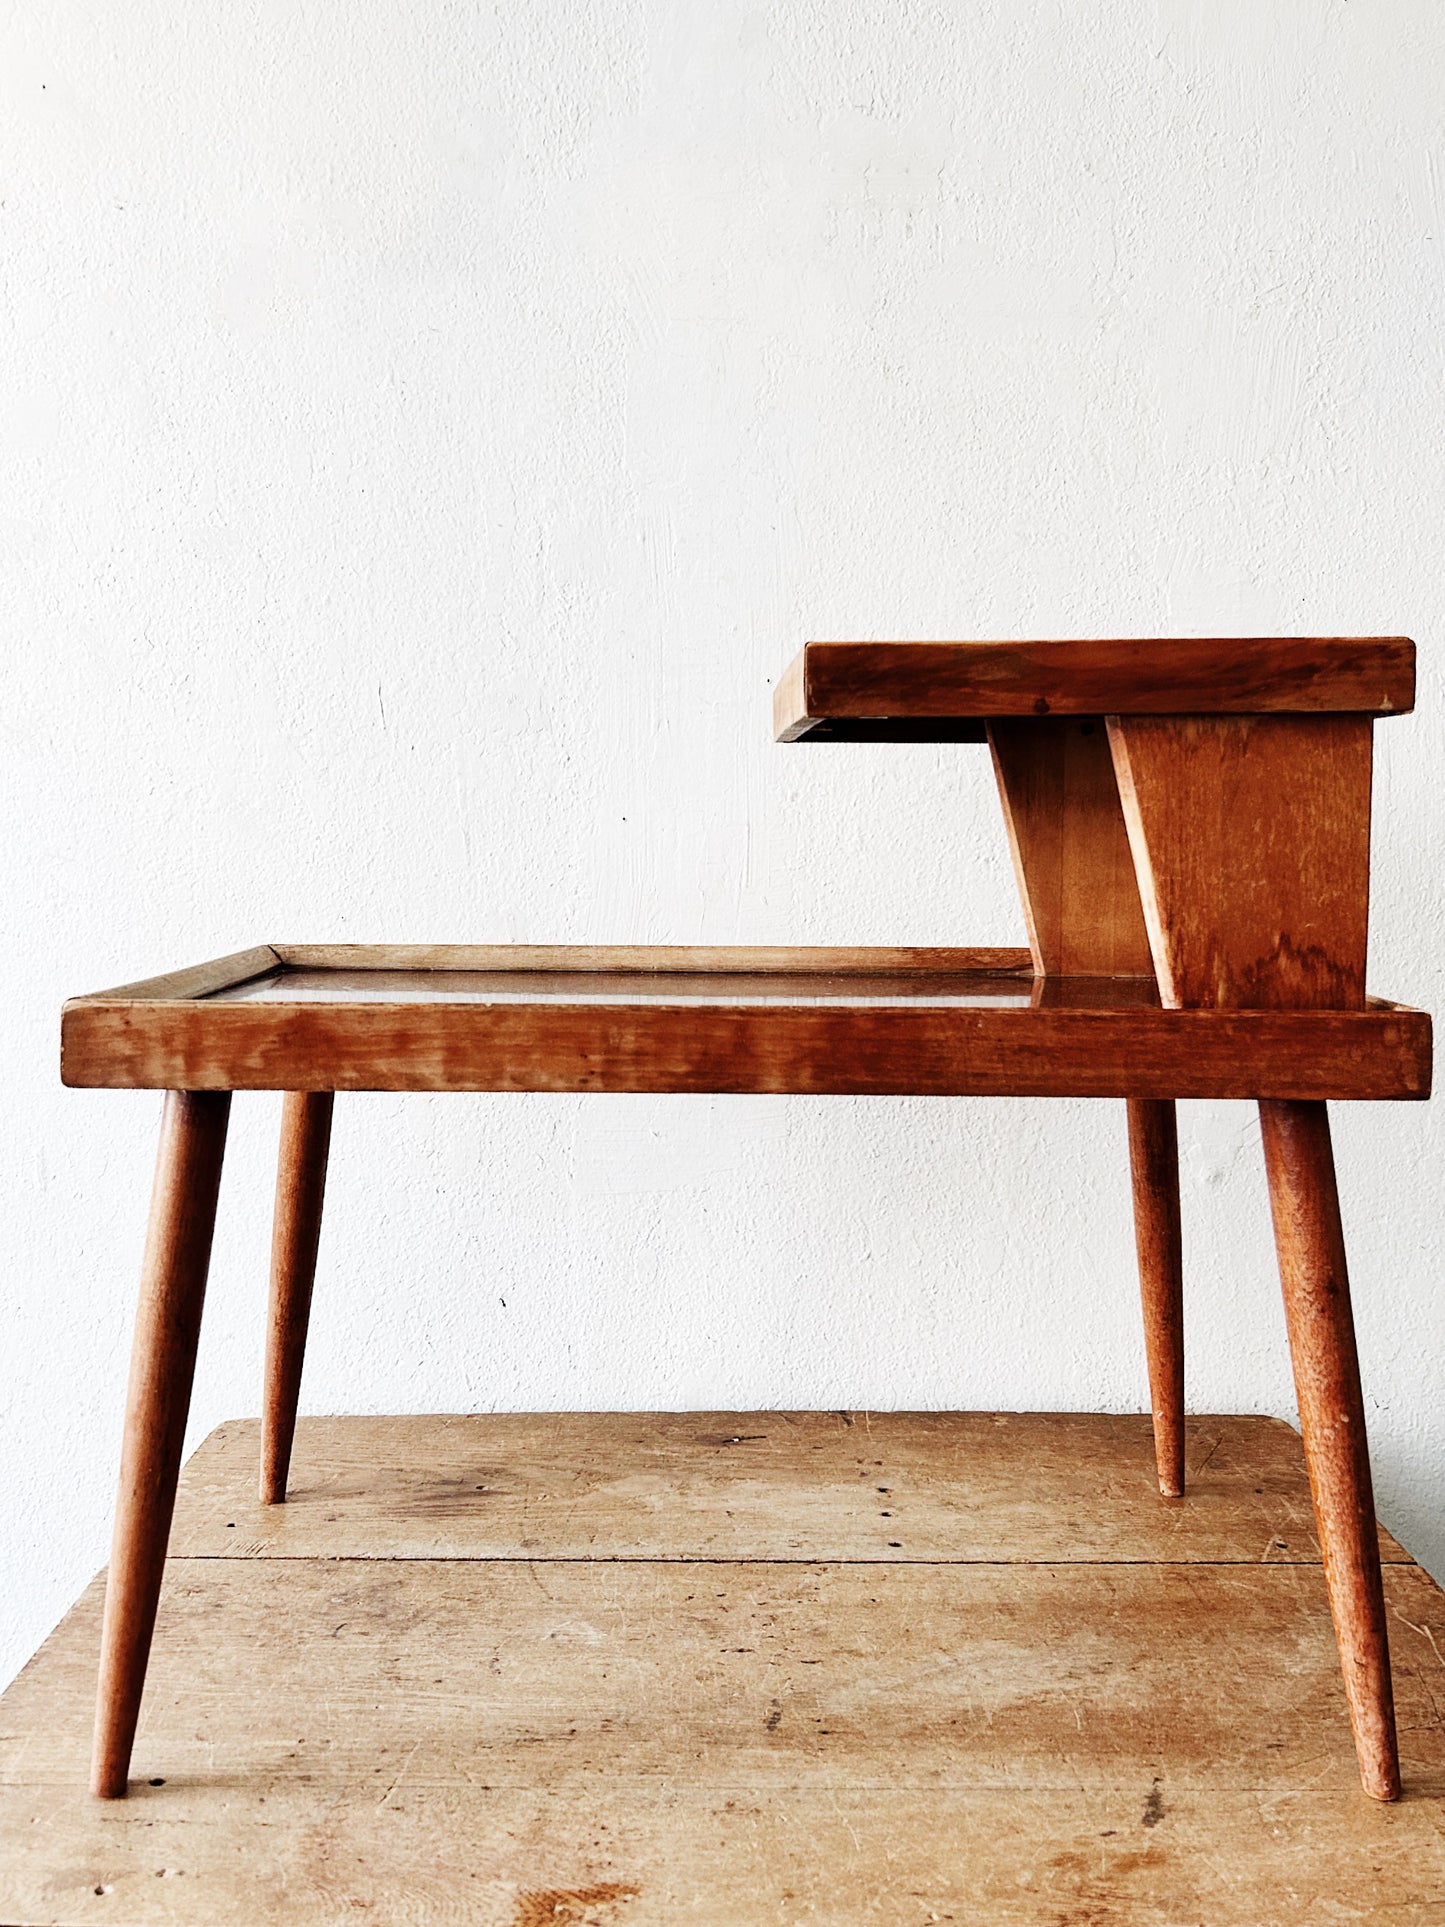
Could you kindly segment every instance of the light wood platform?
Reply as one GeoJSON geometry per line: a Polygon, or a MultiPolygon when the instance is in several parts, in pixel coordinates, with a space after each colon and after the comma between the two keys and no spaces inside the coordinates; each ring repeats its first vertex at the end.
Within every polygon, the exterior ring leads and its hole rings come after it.
{"type": "Polygon", "coordinates": [[[1394,1808],[1361,1799],[1298,1437],[1269,1419],[1190,1419],[1186,1500],[1156,1499],[1149,1418],[843,1414],[302,1419],[285,1507],[255,1503],[258,1426],[239,1421],[213,1433],[184,1473],[129,1801],[93,1802],[85,1790],[101,1599],[97,1580],[0,1703],[0,1924],[105,1922],[115,1927],[477,1923],[490,1927],[742,1927],[765,1921],[1046,1924],[1050,1927],[1289,1927],[1344,1922],[1409,1927],[1445,1918],[1445,1595],[1382,1533],[1406,1797],[1394,1808]]]}

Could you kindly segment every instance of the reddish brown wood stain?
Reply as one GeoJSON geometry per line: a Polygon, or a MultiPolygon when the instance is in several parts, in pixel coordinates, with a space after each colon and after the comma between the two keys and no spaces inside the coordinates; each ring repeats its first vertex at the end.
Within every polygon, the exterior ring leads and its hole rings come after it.
{"type": "Polygon", "coordinates": [[[964,724],[984,718],[1092,714],[1167,715],[1352,712],[1360,715],[1402,713],[1414,706],[1415,644],[1401,637],[1355,638],[1252,637],[961,642],[809,642],[784,672],[774,691],[774,732],[779,741],[853,734],[850,725],[862,721],[871,740],[960,740],[964,724]]]}
{"type": "MultiPolygon", "coordinates": [[[[791,741],[821,723],[940,719],[942,739],[962,720],[987,718],[1030,933],[1032,973],[1016,951],[347,951],[343,959],[269,946],[65,1007],[61,1072],[67,1083],[170,1091],[133,1367],[96,1723],[94,1792],[124,1793],[175,1492],[231,1091],[276,1088],[288,1097],[278,1196],[262,1498],[283,1498],[319,1229],[332,1093],[342,1090],[1117,1096],[1128,1098],[1159,1487],[1176,1496],[1184,1475],[1182,1308],[1176,1140],[1171,1100],[1188,1095],[1259,1099],[1284,1295],[1319,1533],[1365,1791],[1385,1801],[1400,1795],[1382,1581],[1325,1099],[1427,1095],[1430,1077],[1429,1018],[1366,998],[1372,718],[1413,704],[1414,646],[1403,638],[1268,638],[970,644],[810,644],[777,689],[778,736],[791,741]]],[[[636,1891],[615,1886],[521,1892],[519,1924],[581,1918],[636,1891]]],[[[1142,1824],[1164,1817],[1157,1777],[1142,1824]]]]}

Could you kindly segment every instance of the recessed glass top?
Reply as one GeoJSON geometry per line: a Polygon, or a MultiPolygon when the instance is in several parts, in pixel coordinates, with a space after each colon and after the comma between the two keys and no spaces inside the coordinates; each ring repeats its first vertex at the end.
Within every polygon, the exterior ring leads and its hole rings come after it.
{"type": "Polygon", "coordinates": [[[372,970],[294,968],[213,993],[206,1002],[527,1004],[762,1005],[883,1007],[1028,1007],[1041,1001],[1085,1006],[1146,1007],[1157,1004],[1157,994],[1150,980],[1077,980],[1044,982],[1033,977],[984,973],[943,973],[695,972],[372,970]]]}

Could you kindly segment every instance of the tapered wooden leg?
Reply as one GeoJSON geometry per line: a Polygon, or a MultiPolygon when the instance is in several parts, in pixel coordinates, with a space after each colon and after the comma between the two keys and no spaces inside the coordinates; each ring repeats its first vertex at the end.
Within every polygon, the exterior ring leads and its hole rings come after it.
{"type": "Polygon", "coordinates": [[[125,1790],[161,1583],[190,1398],[231,1098],[228,1092],[171,1092],[166,1099],[153,1192],[130,1372],[112,1556],[107,1578],[91,1786],[98,1797],[121,1797],[125,1790]]]}
{"type": "Polygon", "coordinates": [[[1181,1497],[1185,1484],[1182,1248],[1176,1108],[1172,1100],[1129,1100],[1128,1117],[1135,1225],[1159,1490],[1166,1497],[1181,1497]]]}
{"type": "Polygon", "coordinates": [[[1300,1419],[1327,1584],[1362,1780],[1366,1793],[1382,1801],[1399,1798],[1400,1782],[1384,1601],[1362,1394],[1327,1111],[1324,1102],[1267,1100],[1259,1108],[1300,1419]]]}
{"type": "Polygon", "coordinates": [[[260,1496],[263,1504],[284,1502],[295,1427],[321,1224],[334,1099],[330,1092],[289,1092],[284,1099],[275,1206],[263,1406],[260,1496]]]}

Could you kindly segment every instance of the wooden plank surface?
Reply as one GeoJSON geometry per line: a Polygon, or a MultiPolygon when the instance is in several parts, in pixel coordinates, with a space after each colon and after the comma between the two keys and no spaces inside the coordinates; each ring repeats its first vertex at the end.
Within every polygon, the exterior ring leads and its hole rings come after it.
{"type": "Polygon", "coordinates": [[[1414,707],[1414,643],[1399,637],[1366,638],[1129,639],[1011,642],[809,642],[780,679],[774,691],[774,732],[780,742],[807,739],[821,724],[893,719],[914,725],[930,717],[945,723],[944,740],[965,720],[1007,716],[1295,712],[1398,713],[1414,707]]]}
{"type": "Polygon", "coordinates": [[[357,1920],[420,1927],[779,1927],[801,1920],[827,1927],[931,1927],[1356,1927],[1439,1927],[1444,1890],[1438,1822],[1409,1801],[1398,1811],[1363,1801],[1356,1790],[1176,1789],[1165,1775],[1139,1770],[1123,1787],[993,1791],[886,1784],[816,1790],[596,1781],[583,1808],[543,1787],[431,1787],[419,1798],[390,1758],[395,1785],[383,1774],[363,1788],[325,1784],[258,1794],[212,1776],[185,1788],[180,1810],[166,1789],[145,1789],[103,1814],[0,1786],[0,1829],[10,1841],[10,1920],[92,1927],[353,1927],[357,1920]]]}
{"type": "Polygon", "coordinates": [[[62,1022],[62,1079],[68,1085],[156,1089],[511,1090],[914,1095],[1049,1095],[1145,1097],[1414,1098],[1429,1094],[1431,1030],[1426,1014],[1372,1002],[1361,1010],[1166,1011],[1152,1006],[1153,985],[1141,983],[1132,1004],[1085,981],[1062,979],[1032,1008],[1006,1008],[994,984],[982,984],[979,1007],[932,1007],[924,990],[914,999],[843,1007],[539,1002],[535,1004],[259,1000],[67,1005],[62,1022]]]}
{"type": "MultiPolygon", "coordinates": [[[[1288,1425],[1260,1417],[1187,1420],[1188,1503],[1163,1504],[1154,1488],[1152,1430],[1148,1414],[856,1413],[475,1415],[300,1419],[287,1505],[257,1503],[258,1421],[233,1421],[214,1430],[183,1470],[171,1540],[173,1554],[184,1557],[982,1561],[1318,1563],[1319,1555],[1299,1437],[1288,1425]]],[[[1382,1530],[1381,1557],[1401,1563],[1409,1556],[1382,1530]]]]}
{"type": "Polygon", "coordinates": [[[302,1422],[292,1546],[210,1557],[254,1471],[255,1426],[223,1426],[188,1467],[161,1613],[130,1798],[94,1803],[83,1794],[100,1604],[97,1580],[0,1702],[0,1922],[7,1927],[335,1927],[358,1919],[420,1927],[625,1927],[939,1921],[1024,1927],[1436,1926],[1445,1912],[1445,1595],[1389,1541],[1388,1587],[1406,1798],[1385,1809],[1359,1795],[1320,1567],[1258,1547],[1260,1528],[1297,1520],[1305,1479],[1295,1434],[1268,1419],[1191,1419],[1192,1496],[1171,1504],[1152,1493],[1147,1418],[851,1414],[334,1420],[302,1422]],[[896,1480],[914,1516],[943,1523],[942,1486],[991,1559],[922,1561],[905,1545],[880,1558],[862,1488],[896,1480]],[[784,1547],[783,1557],[693,1557],[704,1500],[732,1513],[755,1484],[764,1487],[735,1543],[784,1547]],[[800,1560],[786,1541],[844,1535],[839,1560],[800,1560]],[[511,1478],[499,1533],[494,1492],[464,1490],[480,1466],[511,1478]],[[1174,1524],[1150,1558],[1144,1504],[1174,1524]],[[1131,1486],[1141,1499],[1132,1522],[1109,1526],[1131,1486]],[[642,1534],[614,1533],[629,1508],[649,1514],[642,1534]]]}

